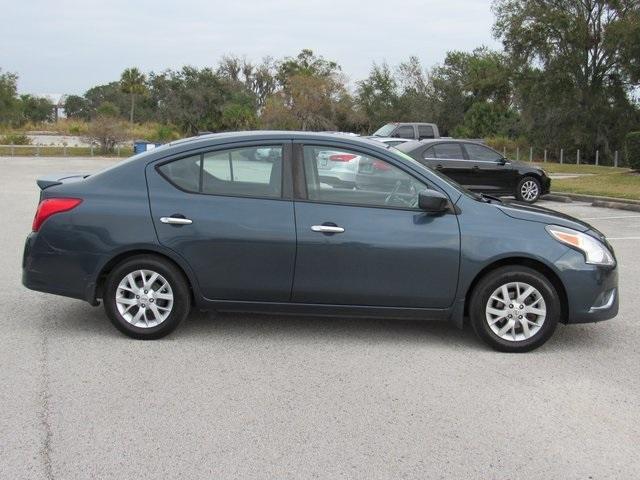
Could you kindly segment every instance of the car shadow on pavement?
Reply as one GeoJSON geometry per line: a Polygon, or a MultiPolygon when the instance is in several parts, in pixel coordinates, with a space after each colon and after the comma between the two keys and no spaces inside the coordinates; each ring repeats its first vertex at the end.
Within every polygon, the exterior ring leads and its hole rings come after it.
{"type": "Polygon", "coordinates": [[[219,334],[227,336],[258,336],[278,340],[305,342],[311,342],[332,340],[359,343],[376,343],[381,342],[464,345],[466,347],[480,347],[471,329],[460,330],[450,323],[434,321],[396,320],[374,318],[283,315],[194,312],[179,328],[176,334],[182,337],[200,337],[209,334],[219,334]]]}
{"type": "MultiPolygon", "coordinates": [[[[461,330],[449,322],[380,319],[376,318],[331,317],[288,315],[275,315],[252,313],[218,313],[193,311],[177,330],[161,341],[202,341],[208,337],[235,339],[241,337],[249,339],[260,338],[271,341],[307,343],[332,341],[368,344],[375,343],[420,344],[427,346],[461,348],[484,351],[491,351],[476,336],[468,324],[461,330]]],[[[112,326],[101,307],[95,308],[82,303],[71,302],[66,309],[66,315],[55,322],[58,335],[65,333],[71,335],[96,335],[122,339],[126,338],[112,326]]],[[[555,334],[550,341],[538,350],[542,352],[579,350],[604,346],[606,333],[592,325],[565,326],[559,325],[555,334]]]]}
{"type": "MultiPolygon", "coordinates": [[[[273,315],[253,313],[218,313],[193,311],[185,321],[165,339],[169,340],[201,340],[212,336],[224,338],[246,337],[251,338],[259,337],[274,341],[314,342],[332,340],[366,343],[379,342],[412,343],[452,345],[484,349],[469,326],[462,330],[447,322],[431,321],[396,320],[369,318],[333,317],[289,315],[273,315]]],[[[76,336],[95,335],[118,338],[127,338],[115,329],[106,316],[102,307],[92,307],[83,303],[70,301],[64,310],[66,314],[55,321],[57,336],[64,334],[76,336]]]]}

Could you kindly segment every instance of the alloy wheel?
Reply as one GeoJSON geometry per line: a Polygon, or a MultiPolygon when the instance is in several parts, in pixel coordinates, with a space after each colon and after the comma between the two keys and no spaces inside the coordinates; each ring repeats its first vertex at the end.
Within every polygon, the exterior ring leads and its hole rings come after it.
{"type": "Polygon", "coordinates": [[[117,310],[124,320],[135,327],[146,328],[156,327],[165,321],[171,313],[174,302],[174,296],[170,283],[160,274],[151,270],[136,270],[126,275],[117,286],[115,299],[117,310]]]}
{"type": "Polygon", "coordinates": [[[536,199],[539,194],[539,188],[537,183],[533,180],[526,180],[522,185],[520,191],[522,198],[527,201],[531,201],[536,199]]]}
{"type": "Polygon", "coordinates": [[[490,296],[485,309],[486,320],[493,333],[505,340],[513,342],[523,341],[531,338],[539,332],[547,316],[547,309],[543,296],[535,287],[523,282],[509,282],[497,288],[490,296]]]}

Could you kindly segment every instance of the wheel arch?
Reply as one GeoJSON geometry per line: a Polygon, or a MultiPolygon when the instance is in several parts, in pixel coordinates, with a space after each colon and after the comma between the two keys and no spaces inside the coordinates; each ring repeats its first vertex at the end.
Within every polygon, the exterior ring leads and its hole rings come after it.
{"type": "Polygon", "coordinates": [[[468,310],[472,295],[479,281],[485,276],[496,269],[507,266],[525,266],[537,271],[549,279],[558,293],[561,305],[561,322],[565,324],[568,317],[568,299],[565,287],[556,272],[542,261],[527,257],[506,257],[495,261],[486,266],[477,273],[469,285],[465,294],[464,305],[464,316],[467,317],[469,313],[468,310]]]}
{"type": "Polygon", "coordinates": [[[93,303],[98,298],[102,298],[105,281],[110,272],[118,265],[129,258],[140,255],[150,255],[158,257],[173,264],[186,278],[193,302],[197,302],[199,295],[199,288],[194,274],[185,262],[175,255],[168,251],[150,247],[141,247],[119,252],[110,258],[101,268],[96,278],[94,291],[92,297],[93,303]]]}

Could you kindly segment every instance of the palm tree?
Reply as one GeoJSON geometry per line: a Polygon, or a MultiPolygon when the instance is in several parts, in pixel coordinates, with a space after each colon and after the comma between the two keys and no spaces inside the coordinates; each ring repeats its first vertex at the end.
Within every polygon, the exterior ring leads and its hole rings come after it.
{"type": "Polygon", "coordinates": [[[146,77],[136,67],[125,69],[122,73],[120,81],[122,91],[129,94],[131,103],[130,112],[130,123],[133,123],[135,104],[135,96],[138,94],[144,94],[146,90],[146,77]]]}

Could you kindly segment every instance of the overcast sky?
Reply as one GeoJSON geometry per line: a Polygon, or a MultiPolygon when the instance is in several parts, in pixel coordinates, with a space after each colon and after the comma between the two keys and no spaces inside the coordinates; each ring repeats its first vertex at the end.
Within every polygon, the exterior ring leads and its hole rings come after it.
{"type": "Polygon", "coordinates": [[[489,0],[403,0],[399,1],[299,0],[176,0],[172,1],[128,0],[0,0],[0,69],[18,73],[20,93],[82,93],[92,86],[116,80],[124,68],[136,66],[147,72],[179,67],[186,64],[203,67],[214,65],[222,55],[232,53],[256,60],[268,55],[276,58],[295,55],[303,48],[309,48],[329,59],[338,61],[351,82],[366,77],[373,61],[394,65],[412,55],[418,56],[426,67],[441,62],[448,50],[471,50],[479,45],[499,46],[490,33],[493,20],[489,0]]]}

